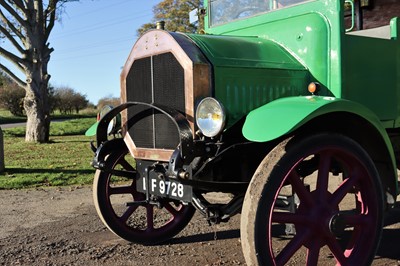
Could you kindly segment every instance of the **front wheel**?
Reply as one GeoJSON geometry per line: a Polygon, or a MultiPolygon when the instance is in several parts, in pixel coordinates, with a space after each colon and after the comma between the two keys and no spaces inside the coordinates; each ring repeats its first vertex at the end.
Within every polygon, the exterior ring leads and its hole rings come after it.
{"type": "Polygon", "coordinates": [[[367,265],[372,262],[380,239],[382,228],[383,194],[378,173],[370,157],[360,145],[346,136],[335,134],[318,134],[298,141],[290,140],[283,141],[268,154],[255,172],[246,194],[241,215],[241,239],[243,252],[248,265],[283,265],[287,264],[306,265],[367,265]]]}
{"type": "MultiPolygon", "coordinates": [[[[97,170],[94,178],[93,189],[93,196],[96,209],[99,216],[103,222],[112,232],[128,241],[141,244],[150,245],[166,241],[180,232],[190,221],[195,211],[194,207],[190,205],[183,205],[182,203],[165,199],[159,199],[159,205],[155,206],[154,204],[146,203],[146,195],[137,191],[135,179],[115,176],[108,172],[97,170]]],[[[125,146],[125,149],[116,150],[109,155],[106,160],[106,164],[107,168],[111,169],[133,171],[135,163],[125,146]]]]}

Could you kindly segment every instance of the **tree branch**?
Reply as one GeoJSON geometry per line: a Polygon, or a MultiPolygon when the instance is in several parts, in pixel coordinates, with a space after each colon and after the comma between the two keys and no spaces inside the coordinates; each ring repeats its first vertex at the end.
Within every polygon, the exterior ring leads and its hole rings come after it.
{"type": "Polygon", "coordinates": [[[4,24],[6,24],[11,30],[13,32],[22,40],[24,40],[24,37],[22,33],[17,29],[13,23],[9,20],[8,19],[0,9],[0,17],[4,24]]]}
{"type": "Polygon", "coordinates": [[[21,87],[24,88],[27,86],[27,83],[23,81],[19,78],[13,73],[12,72],[12,71],[7,68],[7,67],[0,63],[0,69],[5,73],[21,87]]]}
{"type": "Polygon", "coordinates": [[[25,54],[25,50],[21,46],[15,39],[5,28],[0,25],[0,32],[4,34],[5,36],[13,45],[21,54],[25,54]]]}
{"type": "Polygon", "coordinates": [[[0,6],[2,6],[17,20],[20,25],[25,27],[25,22],[24,20],[5,0],[0,0],[0,6]]]}
{"type": "Polygon", "coordinates": [[[58,1],[56,0],[50,0],[48,5],[45,11],[45,18],[49,17],[49,20],[47,25],[45,29],[45,41],[46,43],[54,26],[55,21],[56,17],[56,9],[58,1]]]}
{"type": "Polygon", "coordinates": [[[14,0],[14,4],[22,11],[23,11],[25,10],[25,6],[23,1],[21,0],[14,0]]]}
{"type": "Polygon", "coordinates": [[[0,48],[0,55],[2,56],[11,62],[19,68],[17,69],[19,69],[24,72],[25,71],[24,66],[25,68],[26,64],[23,59],[17,56],[1,47],[0,48]]]}
{"type": "Polygon", "coordinates": [[[38,27],[42,27],[43,30],[40,30],[44,32],[45,26],[45,18],[43,16],[43,1],[41,0],[34,0],[34,8],[36,12],[36,22],[38,25],[38,27]]]}
{"type": "Polygon", "coordinates": [[[33,9],[33,1],[31,0],[24,0],[27,11],[29,9],[33,9]]]}

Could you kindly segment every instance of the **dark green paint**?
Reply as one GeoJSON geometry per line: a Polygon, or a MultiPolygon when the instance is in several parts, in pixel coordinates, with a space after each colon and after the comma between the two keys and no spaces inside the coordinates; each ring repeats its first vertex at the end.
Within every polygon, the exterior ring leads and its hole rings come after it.
{"type": "MultiPolygon", "coordinates": [[[[400,128],[400,42],[399,38],[400,22],[396,18],[391,21],[387,39],[356,36],[351,33],[347,33],[344,24],[344,0],[310,0],[297,5],[274,10],[268,10],[244,19],[237,18],[231,21],[210,27],[208,15],[205,19],[205,30],[208,35],[189,35],[213,64],[214,82],[214,96],[226,107],[228,120],[227,127],[231,126],[241,118],[247,115],[242,134],[248,139],[254,141],[269,141],[289,133],[302,126],[315,117],[332,112],[349,112],[364,118],[381,133],[382,139],[386,142],[388,153],[392,155],[393,176],[397,181],[393,151],[386,129],[400,128]],[[307,91],[307,86],[311,81],[318,82],[320,86],[319,97],[311,96],[307,91]]],[[[205,1],[207,8],[210,1],[205,1]]]]}
{"type": "Polygon", "coordinates": [[[222,103],[226,110],[228,115],[228,126],[232,125],[252,110],[269,102],[278,98],[291,96],[306,95],[307,91],[306,89],[310,79],[309,73],[305,67],[301,64],[281,46],[271,41],[255,37],[242,37],[199,35],[190,35],[213,65],[214,73],[214,96],[222,103]]]}

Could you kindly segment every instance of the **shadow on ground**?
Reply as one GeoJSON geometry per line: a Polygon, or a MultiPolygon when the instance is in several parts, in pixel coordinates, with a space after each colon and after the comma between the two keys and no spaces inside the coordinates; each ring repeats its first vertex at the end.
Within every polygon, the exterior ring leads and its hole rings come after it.
{"type": "Polygon", "coordinates": [[[239,238],[240,236],[240,231],[237,229],[233,230],[218,231],[214,233],[205,233],[187,236],[178,237],[171,239],[172,240],[167,243],[172,245],[177,244],[191,243],[198,242],[205,242],[217,240],[222,240],[239,238]]]}

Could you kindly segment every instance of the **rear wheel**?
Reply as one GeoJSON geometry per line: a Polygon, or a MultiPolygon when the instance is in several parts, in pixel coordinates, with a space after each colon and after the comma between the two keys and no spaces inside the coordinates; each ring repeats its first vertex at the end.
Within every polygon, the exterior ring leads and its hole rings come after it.
{"type": "Polygon", "coordinates": [[[367,265],[372,261],[380,240],[382,225],[383,196],[378,173],[371,159],[361,146],[346,136],[334,134],[320,134],[298,141],[283,141],[268,154],[258,168],[248,188],[243,206],[241,220],[241,239],[244,256],[248,265],[283,265],[287,264],[308,265],[367,265]]]}
{"type": "MultiPolygon", "coordinates": [[[[166,241],[177,234],[190,222],[195,210],[192,206],[184,205],[179,202],[163,199],[159,199],[157,206],[145,202],[146,196],[136,190],[136,182],[134,178],[119,177],[103,171],[97,170],[95,174],[93,188],[93,196],[96,209],[99,216],[105,225],[114,233],[120,237],[132,242],[148,245],[155,244],[166,241]]],[[[125,146],[125,149],[113,151],[107,158],[106,163],[107,167],[112,169],[134,171],[134,162],[125,146]]]]}

